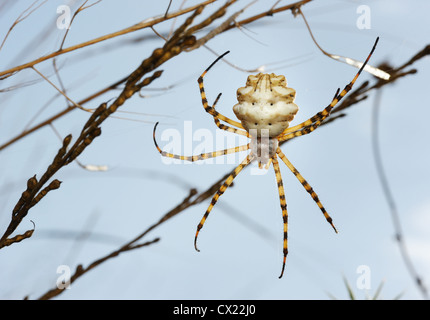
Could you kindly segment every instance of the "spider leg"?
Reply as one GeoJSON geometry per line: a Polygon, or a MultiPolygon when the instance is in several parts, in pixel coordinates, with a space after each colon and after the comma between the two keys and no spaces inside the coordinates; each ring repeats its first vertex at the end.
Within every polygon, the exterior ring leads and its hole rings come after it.
{"type": "Polygon", "coordinates": [[[155,133],[158,122],[157,122],[154,127],[153,134],[153,140],[155,145],[157,149],[161,155],[167,157],[182,160],[193,162],[200,160],[205,160],[207,159],[239,152],[248,150],[250,148],[250,144],[240,146],[226,149],[207,153],[203,153],[199,155],[187,156],[178,155],[166,152],[162,150],[161,149],[156,142],[155,133]]]}
{"type": "Polygon", "coordinates": [[[280,142],[292,139],[293,138],[311,133],[312,132],[319,127],[319,126],[326,117],[325,117],[320,120],[315,122],[314,124],[307,126],[306,126],[300,130],[290,133],[286,134],[282,134],[278,137],[278,141],[280,142]]]}
{"type": "Polygon", "coordinates": [[[282,270],[279,278],[282,278],[285,268],[286,263],[286,259],[288,252],[288,217],[287,206],[283,184],[280,170],[276,154],[272,159],[274,169],[277,182],[280,202],[280,204],[282,211],[283,223],[284,227],[283,254],[283,261],[282,270]]]}
{"type": "MultiPolygon", "coordinates": [[[[216,115],[213,116],[214,120],[214,121],[218,128],[219,128],[226,131],[249,137],[249,133],[247,131],[238,129],[222,124],[219,119],[216,115]]],[[[217,97],[212,106],[212,107],[215,111],[215,107],[222,94],[223,93],[219,93],[217,97]]]]}
{"type": "Polygon", "coordinates": [[[269,160],[265,167],[266,170],[269,169],[270,165],[272,161],[272,158],[270,159],[269,160]]]}
{"type": "Polygon", "coordinates": [[[315,193],[313,189],[309,184],[287,158],[283,153],[279,147],[276,152],[281,159],[287,166],[300,182],[308,193],[310,194],[312,198],[316,203],[322,212],[327,221],[333,228],[336,233],[338,233],[338,232],[333,223],[331,218],[320,201],[317,194],[315,193]]]}
{"type": "Polygon", "coordinates": [[[308,127],[314,124],[314,128],[310,131],[303,134],[305,134],[310,132],[320,125],[323,120],[329,116],[331,111],[336,105],[352,88],[357,79],[368,62],[374,51],[378,42],[379,38],[378,36],[368,56],[363,64],[351,82],[347,85],[345,87],[340,93],[341,94],[336,94],[334,98],[330,104],[326,108],[309,119],[295,126],[286,129],[280,137],[281,141],[285,141],[284,137],[288,134],[299,130],[305,127],[308,127]]]}
{"type": "Polygon", "coordinates": [[[313,131],[329,116],[332,109],[337,103],[340,99],[337,100],[340,89],[338,88],[333,99],[331,104],[322,111],[318,113],[309,119],[293,127],[288,128],[279,136],[278,140],[283,141],[291,139],[295,137],[307,134],[313,131]],[[337,101],[333,106],[332,104],[336,101],[337,101]]]}
{"type": "Polygon", "coordinates": [[[244,161],[235,168],[231,175],[227,178],[223,184],[218,190],[213,197],[210,204],[205,213],[199,224],[198,224],[194,242],[194,244],[196,251],[200,251],[197,247],[197,240],[199,233],[203,226],[208,216],[221,195],[226,191],[226,190],[232,183],[235,178],[242,170],[244,168],[253,160],[254,156],[251,154],[249,154],[244,161]]]}
{"type": "Polygon", "coordinates": [[[228,51],[227,51],[216,59],[202,74],[198,79],[198,81],[202,102],[203,106],[206,112],[207,112],[213,116],[225,122],[238,128],[244,129],[242,125],[242,124],[227,117],[217,112],[213,107],[209,106],[206,96],[204,86],[203,79],[206,74],[213,66],[214,65],[227,54],[230,52],[228,51]]]}

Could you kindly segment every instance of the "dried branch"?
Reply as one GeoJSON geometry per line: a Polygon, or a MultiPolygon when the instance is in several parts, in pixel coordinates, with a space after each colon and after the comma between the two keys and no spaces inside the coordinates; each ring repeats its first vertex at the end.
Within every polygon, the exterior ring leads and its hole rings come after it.
{"type": "MultiPolygon", "coordinates": [[[[191,189],[185,199],[180,203],[161,217],[159,220],[137,236],[118,249],[103,257],[98,259],[85,268],[81,265],[78,265],[75,272],[71,277],[69,284],[74,282],[83,275],[97,266],[115,257],[119,256],[119,254],[146,246],[158,242],[159,238],[141,244],[137,243],[143,239],[148,233],[185,210],[190,207],[198,204],[210,198],[223,183],[224,181],[234,170],[233,170],[214,183],[211,187],[199,193],[195,189],[191,189]]],[[[41,296],[38,300],[46,300],[51,299],[61,294],[64,290],[57,287],[50,290],[41,296]]]]}
{"type": "MultiPolygon", "coordinates": [[[[71,105],[54,115],[42,122],[30,128],[25,130],[21,133],[0,146],[0,151],[6,148],[30,134],[52,123],[56,120],[76,109],[75,105],[71,105]]],[[[77,102],[76,104],[81,106],[110,91],[118,88],[121,84],[125,83],[128,77],[125,77],[121,79],[99,91],[82,100],[77,102]]]]}
{"type": "Polygon", "coordinates": [[[14,243],[20,242],[25,239],[30,238],[33,234],[35,229],[35,225],[33,221],[29,220],[33,223],[33,229],[27,231],[23,234],[17,235],[11,238],[5,240],[2,245],[3,246],[5,247],[10,245],[14,243]]]}
{"type": "Polygon", "coordinates": [[[195,10],[200,6],[205,6],[210,3],[211,3],[217,0],[208,0],[202,3],[167,15],[168,16],[154,17],[150,18],[143,21],[139,23],[119,31],[109,34],[100,37],[89,41],[85,42],[63,49],[51,53],[32,61],[12,68],[4,71],[0,72],[0,80],[13,74],[17,72],[34,66],[42,62],[67,53],[104,41],[133,32],[147,28],[168,20],[185,14],[195,10]]]}
{"type": "Polygon", "coordinates": [[[313,0],[302,0],[291,4],[274,9],[273,7],[270,9],[260,14],[258,14],[240,21],[236,23],[232,23],[226,30],[232,29],[236,27],[245,25],[251,23],[260,19],[267,16],[273,16],[274,14],[290,10],[295,10],[300,7],[307,3],[311,2],[313,0]]]}
{"type": "MultiPolygon", "coordinates": [[[[293,11],[313,0],[304,0],[285,6],[277,8],[272,8],[262,13],[238,22],[234,20],[244,9],[238,11],[224,20],[219,26],[200,38],[195,38],[197,33],[207,27],[211,27],[214,22],[225,16],[227,10],[236,0],[227,1],[201,22],[193,25],[195,18],[201,14],[208,4],[216,2],[209,0],[198,5],[169,14],[167,9],[164,15],[151,18],[130,27],[111,34],[64,49],[60,45],[60,50],[49,54],[26,64],[1,72],[0,77],[4,78],[26,68],[32,68],[36,71],[35,66],[39,63],[96,43],[145,28],[152,28],[159,23],[185,14],[190,13],[183,24],[176,28],[166,40],[163,46],[154,50],[133,72],[113,84],[70,106],[50,118],[22,133],[0,147],[0,151],[25,136],[49,124],[80,106],[113,89],[117,89],[120,85],[124,85],[115,101],[101,104],[91,115],[83,127],[79,136],[73,144],[71,134],[64,138],[62,147],[58,151],[51,164],[39,180],[34,176],[28,180],[27,187],[13,210],[11,221],[6,231],[0,239],[0,248],[19,242],[32,236],[34,229],[28,231],[21,235],[12,236],[21,222],[27,215],[30,209],[51,191],[60,188],[60,181],[53,178],[56,173],[73,161],[90,145],[95,138],[101,134],[101,125],[108,118],[113,117],[120,107],[137,92],[149,85],[155,80],[162,76],[162,71],[158,70],[164,63],[184,52],[194,50],[204,45],[215,36],[231,29],[245,25],[274,14],[289,10],[293,11]]],[[[193,205],[200,203],[212,197],[230,173],[229,172],[203,192],[198,193],[195,189],[191,189],[188,196],[181,202],[135,238],[111,253],[95,261],[85,268],[80,264],[71,279],[71,283],[99,265],[123,253],[159,242],[159,238],[141,243],[139,242],[156,228],[193,205]]],[[[339,106],[333,110],[333,115],[322,124],[327,124],[346,115],[342,111],[367,98],[367,94],[373,90],[377,90],[407,75],[415,73],[415,69],[403,71],[404,69],[430,53],[430,45],[423,50],[418,53],[402,66],[388,71],[391,76],[389,80],[378,80],[371,87],[367,81],[348,94],[339,106]]],[[[49,299],[59,295],[63,290],[55,288],[42,295],[39,299],[49,299]]]]}
{"type": "MultiPolygon", "coordinates": [[[[347,57],[342,56],[329,53],[322,48],[318,43],[315,38],[309,25],[303,13],[299,6],[293,13],[295,16],[299,13],[302,17],[308,30],[313,41],[319,50],[325,55],[333,59],[347,64],[355,67],[359,69],[363,66],[363,62],[347,57]]],[[[367,63],[363,70],[368,72],[373,75],[382,79],[387,80],[390,78],[390,75],[386,72],[367,63]]]]}
{"type": "Polygon", "coordinates": [[[50,191],[54,189],[54,186],[59,189],[60,184],[55,180],[47,187],[41,191],[42,187],[49,181],[56,172],[76,159],[92,142],[95,138],[101,134],[101,124],[116,111],[121,106],[137,92],[161,76],[162,71],[155,71],[150,77],[145,77],[146,74],[152,72],[164,63],[171,59],[195,44],[196,40],[194,34],[214,21],[224,16],[227,7],[233,4],[236,0],[226,1],[226,3],[207,18],[198,24],[192,26],[194,19],[201,14],[205,6],[201,5],[190,15],[180,27],[178,27],[170,39],[165,43],[163,47],[155,49],[150,57],[144,60],[139,67],[128,76],[125,82],[125,87],[116,99],[109,106],[105,103],[101,104],[91,116],[83,128],[80,135],[72,147],[67,150],[73,136],[69,135],[63,140],[63,144],[53,161],[39,181],[34,177],[30,179],[32,183],[32,188],[26,190],[15,208],[12,215],[12,219],[6,231],[0,239],[0,248],[4,247],[4,243],[11,240],[10,236],[15,230],[24,217],[26,217],[31,207],[35,204],[50,191]]]}
{"type": "Polygon", "coordinates": [[[102,1],[103,0],[99,0],[87,6],[85,6],[88,1],[89,0],[85,0],[83,4],[75,11],[71,19],[69,26],[69,28],[67,28],[59,49],[58,51],[61,51],[62,49],[69,31],[72,24],[77,15],[82,11],[93,6],[102,1]]]}
{"type": "Polygon", "coordinates": [[[203,45],[211,39],[225,31],[231,24],[235,24],[236,22],[235,21],[237,17],[253,4],[256,2],[254,1],[253,1],[242,9],[236,12],[224,21],[222,24],[217,27],[213,29],[206,35],[198,40],[193,47],[187,49],[187,51],[191,51],[196,49],[203,45]]]}
{"type": "MultiPolygon", "coordinates": [[[[106,104],[102,104],[91,116],[82,130],[80,135],[72,147],[67,152],[67,149],[72,139],[72,135],[68,135],[63,141],[63,145],[59,150],[53,161],[39,181],[34,177],[30,178],[27,183],[27,189],[22,195],[15,207],[12,213],[12,219],[6,231],[0,239],[0,249],[8,243],[8,245],[14,243],[13,238],[9,238],[23,219],[27,216],[29,210],[43,198],[47,193],[60,187],[60,181],[54,179],[46,188],[42,188],[52,177],[56,172],[76,159],[95,138],[101,134],[101,130],[100,125],[110,114],[114,113],[119,106],[119,102],[114,102],[108,109],[106,104]]],[[[137,85],[132,83],[124,90],[129,98],[142,87],[151,83],[152,81],[161,76],[161,71],[157,71],[151,76],[146,78],[137,85]]],[[[125,102],[126,98],[122,97],[122,100],[117,99],[121,104],[125,102]]]]}
{"type": "MultiPolygon", "coordinates": [[[[261,14],[256,15],[238,22],[233,21],[234,19],[229,18],[230,23],[228,27],[223,26],[221,33],[227,31],[236,27],[245,25],[263,18],[278,13],[289,10],[294,10],[307,3],[313,0],[304,0],[275,9],[271,9],[261,14]]],[[[0,151],[8,147],[30,134],[48,125],[74,110],[76,106],[72,105],[63,110],[40,123],[24,131],[1,145],[0,146],[0,151]]],[[[76,102],[77,105],[82,106],[105,93],[116,88],[127,80],[127,76],[111,85],[80,101],[76,102]]],[[[191,11],[189,7],[186,9],[182,9],[175,13],[167,15],[166,19],[171,19],[191,11]]],[[[156,23],[151,19],[146,27],[151,27],[159,22],[156,23]],[[149,24],[152,20],[153,24],[149,24]]],[[[202,6],[213,2],[215,0],[202,2],[202,6]]],[[[202,45],[206,42],[199,41],[200,45],[202,45]]],[[[205,41],[209,41],[211,37],[207,37],[205,41]]],[[[194,6],[190,8],[195,8],[198,6],[194,6]]],[[[31,68],[30,64],[27,68],[31,68]]],[[[0,71],[0,77],[2,74],[0,71]]],[[[116,33],[121,33],[120,31],[116,33]]]]}
{"type": "MultiPolygon", "coordinates": [[[[84,108],[75,102],[70,98],[66,95],[64,88],[62,89],[60,89],[54,84],[44,75],[38,70],[37,70],[34,66],[30,68],[32,69],[38,74],[55,89],[62,95],[66,98],[67,101],[71,102],[73,106],[87,112],[92,112],[92,110],[84,108]]],[[[60,81],[61,85],[62,85],[61,79],[60,81]]]]}
{"type": "MultiPolygon", "coordinates": [[[[85,274],[99,265],[111,259],[120,255],[121,253],[148,246],[158,242],[161,239],[157,238],[153,239],[153,240],[133,246],[129,245],[126,245],[104,257],[99,259],[95,261],[85,268],[81,265],[77,265],[75,272],[71,277],[70,281],[64,286],[67,287],[74,282],[79,278],[85,274]]],[[[53,298],[61,294],[65,290],[58,287],[50,290],[37,299],[42,300],[48,300],[53,298]]]]}
{"type": "MultiPolygon", "coordinates": [[[[418,71],[416,69],[412,69],[404,71],[403,70],[425,56],[430,55],[430,45],[428,45],[421,50],[402,65],[396,68],[388,67],[386,62],[377,67],[390,74],[389,80],[380,79],[375,77],[377,80],[373,85],[369,86],[371,82],[365,81],[355,89],[351,90],[335,108],[331,111],[331,115],[321,123],[321,126],[332,122],[347,115],[342,112],[356,104],[367,99],[369,93],[377,90],[387,85],[394,83],[401,78],[405,77],[405,76],[414,74],[418,71]]],[[[285,141],[281,143],[287,142],[285,141]]]]}
{"type": "Polygon", "coordinates": [[[372,118],[372,147],[377,174],[386,200],[388,205],[395,232],[395,238],[398,244],[401,256],[410,276],[411,276],[424,299],[428,300],[429,297],[427,289],[424,284],[422,278],[418,273],[410,256],[406,245],[400,220],[399,212],[386,175],[380,151],[379,134],[379,117],[381,102],[382,90],[378,90],[376,93],[373,107],[372,118]]]}
{"type": "MultiPolygon", "coordinates": [[[[214,193],[218,190],[225,180],[233,171],[226,174],[204,191],[199,193],[195,189],[191,189],[188,196],[184,200],[171,210],[164,215],[159,220],[121,248],[102,258],[95,261],[86,269],[79,265],[71,279],[71,283],[77,280],[81,276],[98,265],[112,258],[117,256],[122,252],[129,251],[135,248],[139,248],[158,241],[159,237],[152,241],[141,245],[134,245],[149,233],[170,219],[192,206],[200,203],[212,197],[214,193]]],[[[42,295],[39,299],[50,299],[60,294],[65,290],[61,289],[55,288],[42,295]]],[[[363,98],[357,98],[357,93],[350,101],[346,103],[342,109],[345,109],[363,100],[363,98]]],[[[368,85],[367,81],[355,90],[361,93],[368,85]]],[[[397,74],[403,68],[411,64],[412,63],[405,63],[404,65],[396,69],[392,74],[397,74]]],[[[416,57],[424,57],[426,54],[419,53],[409,60],[414,62],[418,60],[416,57]]],[[[386,83],[391,83],[402,77],[398,76],[396,77],[391,77],[389,81],[383,81],[386,83]]],[[[375,84],[367,90],[378,89],[384,85],[375,84]]],[[[342,117],[346,114],[341,114],[334,117],[338,118],[342,117]]],[[[323,123],[324,124],[330,123],[330,120],[323,123]]],[[[402,75],[411,74],[406,72],[402,75]]]]}
{"type": "Polygon", "coordinates": [[[323,121],[322,125],[329,123],[336,119],[343,117],[346,114],[340,114],[340,112],[366,99],[368,93],[381,88],[387,85],[395,82],[399,79],[404,77],[410,75],[417,73],[417,69],[412,69],[405,71],[402,70],[411,65],[415,62],[424,57],[430,54],[430,45],[428,45],[412,57],[405,63],[397,68],[388,67],[386,63],[382,63],[379,68],[390,74],[389,80],[386,80],[378,78],[376,82],[371,86],[369,86],[369,81],[363,82],[360,86],[353,90],[345,96],[341,103],[332,110],[331,115],[327,120],[323,121]],[[332,115],[336,115],[334,119],[332,115]]]}
{"type": "Polygon", "coordinates": [[[33,6],[36,5],[39,0],[37,0],[31,4],[26,10],[24,10],[14,22],[8,31],[5,37],[0,45],[0,50],[2,49],[8,37],[12,31],[16,26],[17,25],[29,16],[40,7],[45,3],[48,1],[46,0],[44,1],[36,7],[32,9],[33,6]]]}
{"type": "Polygon", "coordinates": [[[373,111],[372,134],[372,145],[374,157],[379,179],[381,183],[385,197],[389,206],[392,219],[395,230],[395,237],[400,249],[401,255],[407,269],[418,289],[421,293],[424,299],[428,299],[428,292],[421,277],[417,272],[411,259],[408,253],[401,227],[400,220],[397,208],[389,186],[383,166],[379,150],[378,133],[378,117],[381,89],[387,85],[395,82],[399,79],[411,74],[415,74],[417,70],[413,69],[402,71],[407,67],[430,54],[430,46],[429,44],[403,64],[396,68],[389,67],[388,63],[383,63],[378,67],[384,70],[390,74],[389,80],[377,78],[377,81],[371,86],[369,86],[369,81],[365,81],[356,89],[350,92],[345,98],[340,105],[333,109],[329,118],[320,125],[325,125],[335,120],[347,115],[341,112],[348,108],[359,103],[367,98],[367,94],[372,91],[376,91],[375,102],[373,111]]]}

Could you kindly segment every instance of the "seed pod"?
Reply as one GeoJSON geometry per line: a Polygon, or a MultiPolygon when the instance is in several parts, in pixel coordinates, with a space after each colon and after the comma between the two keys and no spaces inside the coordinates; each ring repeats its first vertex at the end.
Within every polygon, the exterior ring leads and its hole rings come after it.
{"type": "Polygon", "coordinates": [[[36,178],[36,175],[35,175],[27,181],[27,190],[29,190],[29,191],[33,189],[34,189],[38,182],[36,178]]]}

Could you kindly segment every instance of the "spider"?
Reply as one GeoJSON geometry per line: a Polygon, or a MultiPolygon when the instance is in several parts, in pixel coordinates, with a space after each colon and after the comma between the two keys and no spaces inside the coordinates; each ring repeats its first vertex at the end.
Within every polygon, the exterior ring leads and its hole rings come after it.
{"type": "Polygon", "coordinates": [[[326,210],[313,189],[288,159],[279,147],[279,143],[293,138],[311,133],[330,115],[331,111],[336,105],[351,89],[375,50],[379,36],[365,61],[353,79],[342,91],[338,88],[332,102],[324,109],[305,121],[292,127],[288,126],[298,111],[298,107],[294,102],[296,90],[288,87],[284,75],[266,74],[248,75],[246,86],[237,89],[237,97],[238,103],[232,108],[240,122],[231,119],[216,111],[215,107],[222,93],[217,96],[212,106],[208,105],[203,82],[203,78],[212,67],[230,51],[227,51],[216,59],[201,75],[198,79],[199,88],[203,106],[206,112],[212,116],[218,128],[250,138],[250,143],[233,148],[190,156],[177,155],[163,151],[156,142],[155,134],[158,122],[154,125],[153,136],[154,143],[159,153],[163,156],[192,162],[234,153],[251,149],[247,157],[238,165],[213,196],[210,204],[197,227],[194,242],[194,247],[198,252],[197,241],[198,235],[210,213],[220,197],[233,182],[237,175],[254,160],[258,161],[259,168],[269,168],[270,164],[273,164],[278,190],[283,221],[283,260],[280,279],[284,273],[288,251],[288,215],[284,189],[278,161],[278,156],[300,182],[321,210],[326,220],[332,227],[336,233],[338,232],[326,210]],[[223,121],[231,126],[226,125],[220,122],[223,121]]]}

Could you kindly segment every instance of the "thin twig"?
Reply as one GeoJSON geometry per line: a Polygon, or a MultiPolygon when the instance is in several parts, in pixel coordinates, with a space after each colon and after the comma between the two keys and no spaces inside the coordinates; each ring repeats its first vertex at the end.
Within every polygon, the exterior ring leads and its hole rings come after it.
{"type": "Polygon", "coordinates": [[[116,32],[99,37],[95,39],[91,40],[57,51],[51,53],[32,61],[12,68],[4,71],[0,72],[0,77],[8,76],[24,69],[30,68],[42,62],[53,58],[61,55],[67,53],[104,41],[133,32],[156,25],[157,24],[176,17],[193,11],[197,8],[202,5],[204,6],[217,0],[208,0],[202,3],[167,15],[167,17],[162,16],[160,17],[152,17],[134,25],[116,32]]]}
{"type": "MultiPolygon", "coordinates": [[[[185,21],[175,32],[169,40],[165,43],[163,47],[155,49],[149,57],[143,60],[141,64],[126,79],[125,86],[120,94],[110,105],[103,103],[93,112],[82,130],[80,135],[71,147],[68,147],[73,137],[69,134],[63,141],[63,145],[58,151],[51,164],[39,180],[34,177],[29,179],[27,189],[18,201],[12,213],[12,218],[10,223],[0,240],[0,248],[11,241],[10,237],[17,227],[26,216],[32,207],[49,192],[60,187],[60,182],[55,180],[42,190],[44,186],[58,171],[72,162],[92,143],[95,138],[101,135],[101,125],[106,119],[112,115],[129,99],[136,93],[162,75],[162,71],[155,71],[159,66],[183,52],[196,43],[196,37],[192,34],[199,31],[216,20],[224,16],[227,7],[235,2],[235,0],[231,0],[219,8],[208,17],[201,22],[193,26],[194,19],[201,14],[205,7],[204,5],[199,6],[185,21]],[[150,76],[145,75],[152,72],[150,76]]],[[[32,68],[49,82],[46,78],[32,66],[32,68]]]]}
{"type": "Polygon", "coordinates": [[[172,3],[172,0],[169,0],[169,3],[165,13],[164,16],[167,17],[170,7],[172,3]]]}
{"type": "Polygon", "coordinates": [[[404,238],[402,227],[398,210],[394,197],[390,188],[384,167],[380,150],[379,131],[379,119],[381,103],[382,90],[378,90],[375,95],[372,116],[372,148],[377,174],[386,200],[388,205],[395,233],[395,238],[398,244],[402,259],[409,273],[422,295],[424,299],[428,300],[428,295],[427,288],[425,287],[421,277],[416,270],[408,251],[404,238]]]}
{"type": "MultiPolygon", "coordinates": [[[[243,20],[238,22],[233,22],[226,28],[222,31],[224,32],[242,25],[248,24],[268,16],[288,10],[292,10],[313,0],[302,0],[289,5],[284,6],[276,9],[270,10],[243,20]]],[[[75,109],[73,105],[54,115],[48,119],[21,133],[15,137],[4,143],[0,147],[0,151],[1,151],[26,136],[38,130],[69,113],[75,109]]],[[[76,103],[81,106],[97,97],[98,97],[112,89],[116,88],[127,80],[124,78],[92,95],[87,98],[76,103]]],[[[180,15],[179,13],[183,14],[190,11],[190,8],[186,9],[181,9],[177,12],[172,14],[168,14],[168,19],[176,17],[180,15]]],[[[149,27],[157,24],[152,20],[147,22],[149,27]],[[150,23],[148,22],[153,22],[155,23],[150,23]]],[[[205,5],[211,3],[216,0],[212,0],[210,1],[206,1],[201,4],[205,5]]],[[[198,6],[193,6],[191,8],[195,8],[198,6]]]]}
{"type": "Polygon", "coordinates": [[[303,0],[291,4],[274,9],[273,7],[270,9],[264,12],[245,19],[232,24],[226,29],[228,30],[234,28],[238,26],[242,26],[253,22],[267,16],[273,16],[274,14],[290,10],[294,10],[312,1],[313,0],[303,0]]]}
{"type": "Polygon", "coordinates": [[[213,29],[207,34],[203,37],[199,39],[193,47],[191,47],[186,51],[190,51],[194,50],[198,48],[219,34],[224,32],[231,24],[235,23],[236,18],[252,5],[257,1],[255,0],[240,10],[236,12],[228,18],[220,25],[217,27],[213,29]]]}
{"type": "MultiPolygon", "coordinates": [[[[81,265],[78,265],[74,273],[65,287],[67,287],[77,280],[79,278],[91,270],[95,268],[101,264],[107,261],[120,255],[121,253],[148,246],[158,242],[161,238],[154,238],[156,239],[139,244],[134,245],[136,246],[126,245],[108,255],[101,258],[95,261],[85,268],[81,265]]],[[[50,290],[37,299],[42,300],[48,300],[53,298],[59,295],[64,292],[64,288],[62,289],[58,287],[50,290]]]]}
{"type": "Polygon", "coordinates": [[[66,28],[66,31],[60,46],[59,51],[63,50],[62,49],[69,31],[71,29],[70,27],[72,24],[77,15],[82,11],[93,6],[102,1],[103,0],[99,0],[87,6],[84,5],[89,1],[87,0],[85,0],[83,4],[76,10],[72,17],[68,28],[66,28]]]}
{"type": "MultiPolygon", "coordinates": [[[[296,11],[294,11],[294,14],[299,13],[302,17],[313,41],[320,51],[325,55],[335,60],[342,62],[360,69],[363,64],[363,62],[347,57],[342,56],[329,53],[323,49],[318,43],[315,38],[309,25],[300,7],[297,7],[296,11]]],[[[373,75],[377,77],[385,80],[389,80],[390,74],[382,70],[372,66],[368,64],[365,65],[364,71],[368,72],[373,75]]]]}
{"type": "Polygon", "coordinates": [[[45,76],[33,66],[31,68],[37,73],[46,81],[53,87],[70,102],[74,105],[73,106],[87,112],[91,112],[94,110],[87,109],[81,106],[68,97],[64,91],[59,88],[54,84],[45,76]]]}
{"type": "MultiPolygon", "coordinates": [[[[164,63],[190,48],[199,40],[193,35],[225,15],[227,6],[235,1],[229,1],[200,23],[193,25],[194,18],[200,15],[205,5],[215,1],[211,1],[205,1],[201,7],[194,6],[193,12],[179,28],[178,27],[161,48],[157,48],[142,62],[140,66],[126,77],[115,84],[97,93],[86,99],[88,101],[120,85],[125,84],[117,98],[111,103],[103,103],[90,117],[73,145],[69,148],[72,138],[69,134],[63,141],[63,145],[46,171],[38,181],[35,177],[28,179],[28,187],[19,200],[13,212],[12,220],[6,232],[0,240],[0,245],[14,243],[15,237],[9,237],[29,211],[38,201],[50,191],[59,187],[59,180],[54,180],[46,187],[47,183],[58,171],[77,158],[95,138],[101,134],[101,125],[107,118],[111,118],[126,101],[143,88],[161,76],[161,71],[156,71],[164,63]]],[[[159,238],[143,243],[137,243],[151,231],[186,209],[213,196],[230,172],[206,190],[200,193],[192,189],[187,197],[173,209],[161,217],[158,221],[125,245],[106,256],[93,262],[86,268],[78,266],[75,273],[72,277],[73,281],[102,263],[125,252],[155,243],[159,238]]],[[[278,8],[273,8],[267,11],[239,22],[231,21],[228,27],[223,28],[222,32],[249,23],[278,12],[295,9],[312,0],[306,0],[278,8]]],[[[351,105],[363,100],[364,93],[370,90],[377,89],[408,74],[412,74],[412,71],[399,72],[390,78],[390,82],[378,82],[370,88],[367,84],[361,87],[354,100],[348,101],[351,105]]],[[[147,27],[152,27],[158,23],[186,13],[183,9],[175,13],[155,18],[148,19],[134,26],[123,30],[128,30],[124,34],[147,27]]],[[[11,74],[25,68],[34,68],[35,64],[91,44],[89,41],[76,46],[73,50],[68,48],[52,53],[50,57],[46,56],[25,67],[19,66],[8,73],[4,71],[0,75],[11,74]]],[[[51,298],[61,293],[58,288],[46,293],[40,298],[51,298]]],[[[48,124],[76,108],[72,106],[67,108],[56,118],[52,118],[43,125],[48,124]]],[[[120,32],[105,36],[104,40],[120,35],[120,32]]]]}
{"type": "MultiPolygon", "coordinates": [[[[30,134],[46,126],[67,114],[76,109],[74,105],[68,107],[47,119],[40,123],[22,132],[15,137],[6,142],[0,146],[0,151],[6,148],[30,134]]],[[[77,102],[78,105],[83,105],[91,101],[112,90],[117,88],[127,80],[127,76],[123,78],[108,86],[87,97],[82,100],[77,102]]]]}
{"type": "Polygon", "coordinates": [[[24,10],[14,22],[8,31],[5,37],[0,45],[0,50],[2,49],[9,35],[16,25],[21,22],[29,16],[40,7],[45,3],[48,1],[46,0],[44,1],[36,7],[34,9],[30,10],[39,0],[37,0],[31,4],[26,10],[24,10]],[[28,10],[28,14],[27,12],[28,10]]]}
{"type": "MultiPolygon", "coordinates": [[[[233,173],[234,170],[231,171],[219,179],[207,189],[199,193],[198,193],[196,189],[190,189],[188,194],[183,201],[165,214],[156,222],[147,228],[134,238],[118,249],[107,255],[93,262],[87,268],[83,268],[80,264],[76,269],[75,274],[71,276],[70,284],[77,280],[81,276],[95,267],[117,256],[121,253],[145,246],[157,242],[159,238],[143,244],[136,244],[140,241],[149,233],[158,227],[192,206],[197,205],[212,197],[214,193],[218,190],[228,176],[233,173]]],[[[41,300],[51,299],[56,296],[60,295],[64,290],[64,289],[55,288],[50,290],[39,298],[41,300]]]]}

